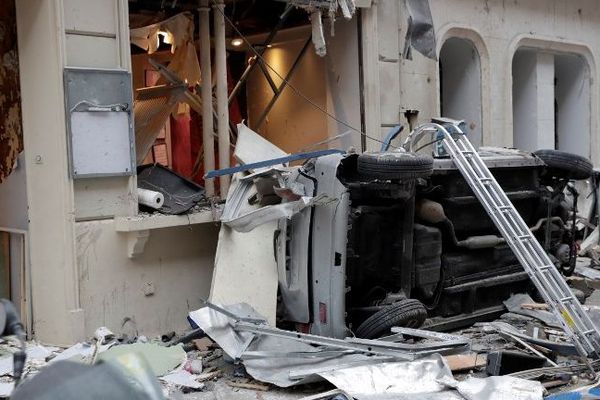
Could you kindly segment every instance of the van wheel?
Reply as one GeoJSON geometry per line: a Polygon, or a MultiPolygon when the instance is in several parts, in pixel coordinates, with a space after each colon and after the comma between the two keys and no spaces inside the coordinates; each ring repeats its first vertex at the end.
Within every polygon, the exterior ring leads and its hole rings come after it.
{"type": "Polygon", "coordinates": [[[582,180],[590,178],[593,172],[593,166],[590,160],[584,157],[571,153],[555,150],[539,150],[533,153],[545,163],[549,170],[549,173],[553,176],[561,178],[566,178],[578,180],[582,180]]]}
{"type": "Polygon", "coordinates": [[[427,311],[423,304],[419,301],[414,299],[405,299],[384,307],[365,320],[358,328],[355,333],[358,338],[371,339],[377,338],[389,333],[392,327],[403,327],[418,328],[423,324],[427,317],[427,311]]]}
{"type": "Polygon", "coordinates": [[[413,153],[403,152],[385,152],[381,153],[364,153],[358,156],[357,165],[357,170],[360,175],[370,178],[374,178],[396,180],[424,178],[430,176],[433,170],[433,160],[430,156],[413,153]]]}

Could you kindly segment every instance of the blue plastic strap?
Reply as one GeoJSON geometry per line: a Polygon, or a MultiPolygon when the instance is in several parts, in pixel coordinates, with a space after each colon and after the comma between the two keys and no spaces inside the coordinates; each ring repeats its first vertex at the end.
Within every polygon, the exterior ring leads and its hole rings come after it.
{"type": "Polygon", "coordinates": [[[298,153],[283,157],[261,161],[218,170],[209,171],[204,177],[208,179],[226,175],[230,175],[239,172],[251,170],[251,169],[262,168],[304,159],[314,158],[334,154],[344,154],[344,151],[336,149],[329,149],[327,150],[323,150],[298,153]]]}

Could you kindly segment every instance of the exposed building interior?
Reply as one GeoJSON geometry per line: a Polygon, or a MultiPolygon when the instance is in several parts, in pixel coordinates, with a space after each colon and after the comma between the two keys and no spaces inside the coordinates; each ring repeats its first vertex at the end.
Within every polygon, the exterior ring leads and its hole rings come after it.
{"type": "Polygon", "coordinates": [[[600,9],[588,0],[486,0],[44,0],[3,0],[0,9],[0,399],[69,398],[59,390],[103,398],[167,400],[246,399],[334,400],[410,398],[561,400],[553,395],[597,393],[600,368],[600,103],[600,9]]]}

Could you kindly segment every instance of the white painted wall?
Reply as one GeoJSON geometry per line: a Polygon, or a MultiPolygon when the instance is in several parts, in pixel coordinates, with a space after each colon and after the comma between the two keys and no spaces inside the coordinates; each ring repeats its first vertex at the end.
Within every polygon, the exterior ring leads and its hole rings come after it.
{"type": "Polygon", "coordinates": [[[27,194],[26,189],[25,156],[22,152],[17,159],[17,167],[13,171],[0,186],[0,228],[7,228],[23,230],[27,230],[28,226],[27,194]]]}
{"type": "Polygon", "coordinates": [[[443,43],[440,53],[441,103],[441,115],[447,117],[466,121],[467,135],[476,148],[482,144],[482,101],[480,57],[473,43],[467,39],[457,38],[450,38],[443,43]]]}
{"type": "Polygon", "coordinates": [[[62,80],[63,73],[62,2],[57,0],[40,2],[36,0],[18,0],[16,4],[24,140],[27,194],[29,213],[30,274],[32,287],[33,328],[39,340],[59,344],[68,344],[83,338],[83,313],[79,306],[79,284],[76,273],[74,227],[74,206],[72,185],[68,178],[64,99],[62,80]]]}
{"type": "Polygon", "coordinates": [[[199,307],[199,299],[208,297],[217,233],[213,225],[152,230],[144,253],[135,259],[128,258],[126,233],[117,233],[111,216],[119,214],[131,215],[138,210],[131,194],[135,186],[135,178],[91,179],[74,182],[69,180],[64,106],[63,69],[66,65],[95,67],[130,68],[127,5],[127,0],[50,0],[42,2],[35,0],[18,0],[17,16],[22,96],[27,196],[29,211],[30,267],[33,329],[37,339],[48,343],[68,345],[88,337],[99,326],[106,325],[118,332],[123,318],[128,317],[134,319],[140,332],[149,335],[185,329],[187,311],[199,307]],[[156,289],[154,295],[146,297],[141,286],[151,281],[156,289]],[[89,37],[79,32],[84,31],[111,37],[89,37]],[[106,218],[87,222],[75,222],[82,219],[106,218]]]}
{"type": "MultiPolygon", "coordinates": [[[[284,89],[281,95],[260,127],[256,127],[257,121],[274,95],[260,68],[255,68],[247,82],[248,110],[249,126],[270,141],[287,152],[297,152],[314,143],[324,140],[328,137],[327,128],[327,119],[319,110],[298,96],[288,87],[284,89]]],[[[312,44],[310,44],[291,79],[290,83],[320,107],[325,108],[327,103],[324,60],[315,54],[312,44]]],[[[285,77],[303,46],[307,36],[305,38],[284,42],[277,42],[265,52],[264,58],[281,76],[285,77]]],[[[270,71],[271,76],[276,85],[280,85],[282,81],[276,74],[270,71]]]]}
{"type": "Polygon", "coordinates": [[[140,334],[157,335],[172,331],[182,331],[189,328],[186,318],[188,311],[200,308],[200,298],[208,299],[218,232],[218,226],[209,224],[152,230],[143,254],[134,259],[127,258],[127,241],[124,233],[115,233],[113,221],[95,221],[76,223],[77,246],[77,259],[80,277],[81,305],[85,312],[85,334],[89,336],[100,326],[106,326],[115,332],[122,332],[121,326],[125,317],[134,320],[140,334]],[[149,296],[144,295],[144,287],[150,283],[154,288],[154,294],[149,296]]]}
{"type": "Polygon", "coordinates": [[[348,21],[340,19],[335,22],[335,37],[327,36],[328,52],[324,59],[325,63],[327,106],[327,111],[346,124],[340,123],[331,118],[327,118],[327,133],[331,137],[348,131],[352,132],[340,140],[330,143],[329,148],[339,148],[345,150],[351,146],[361,150],[361,134],[347,127],[346,123],[356,129],[361,130],[360,100],[359,69],[357,19],[348,21]]]}
{"type": "MultiPolygon", "coordinates": [[[[129,36],[127,2],[122,0],[61,0],[64,17],[64,43],[65,53],[64,58],[65,66],[74,67],[122,69],[131,71],[131,58],[129,54],[129,36]]],[[[105,177],[99,178],[78,179],[73,181],[76,218],[81,220],[133,215],[137,212],[135,193],[135,177],[105,177]]]]}
{"type": "Polygon", "coordinates": [[[521,50],[516,53],[513,59],[512,76],[514,146],[523,150],[534,151],[541,149],[555,149],[555,143],[554,102],[555,98],[554,85],[554,54],[527,50],[521,50]]]}
{"type": "Polygon", "coordinates": [[[589,157],[590,153],[590,122],[591,118],[590,95],[590,85],[588,68],[583,58],[578,56],[562,54],[564,55],[555,55],[555,70],[556,82],[555,93],[557,110],[556,139],[558,149],[589,157]]]}
{"type": "MultiPolygon", "coordinates": [[[[476,0],[429,0],[438,41],[438,55],[444,41],[451,37],[467,38],[473,41],[481,58],[482,77],[482,119],[484,145],[513,145],[512,66],[513,54],[521,47],[532,47],[556,53],[573,53],[581,55],[589,66],[591,103],[590,132],[598,131],[598,116],[600,112],[597,83],[600,79],[597,67],[600,50],[600,9],[594,0],[539,0],[517,1],[489,0],[484,2],[476,0]]],[[[439,94],[438,65],[436,61],[427,59],[417,52],[413,52],[413,60],[400,59],[399,80],[400,122],[407,124],[403,112],[408,109],[419,109],[419,119],[422,123],[439,114],[440,101],[439,94]]],[[[404,3],[393,0],[379,0],[375,9],[386,7],[392,9],[397,4],[399,8],[399,17],[390,11],[379,15],[376,28],[378,43],[374,44],[378,49],[374,57],[370,56],[371,61],[387,58],[382,49],[391,48],[397,43],[396,53],[400,53],[404,46],[408,15],[404,3]],[[390,36],[389,31],[397,29],[397,35],[390,36]]],[[[367,105],[370,115],[375,113],[377,122],[380,126],[387,122],[382,116],[397,112],[397,104],[381,100],[375,105],[375,95],[367,105]]],[[[600,141],[597,135],[592,135],[589,142],[593,161],[600,162],[600,141]]],[[[389,89],[394,93],[394,82],[388,82],[370,91],[389,89]]]]}

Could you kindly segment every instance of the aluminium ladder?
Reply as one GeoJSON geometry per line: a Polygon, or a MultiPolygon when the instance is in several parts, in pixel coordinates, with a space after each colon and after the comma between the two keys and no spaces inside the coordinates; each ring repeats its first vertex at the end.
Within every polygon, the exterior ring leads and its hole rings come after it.
{"type": "Polygon", "coordinates": [[[453,124],[457,132],[456,139],[440,124],[425,124],[444,133],[443,143],[455,164],[516,256],[523,267],[577,349],[580,355],[584,357],[600,358],[600,332],[572,292],[560,273],[544,250],[470,142],[457,125],[453,124]]]}

